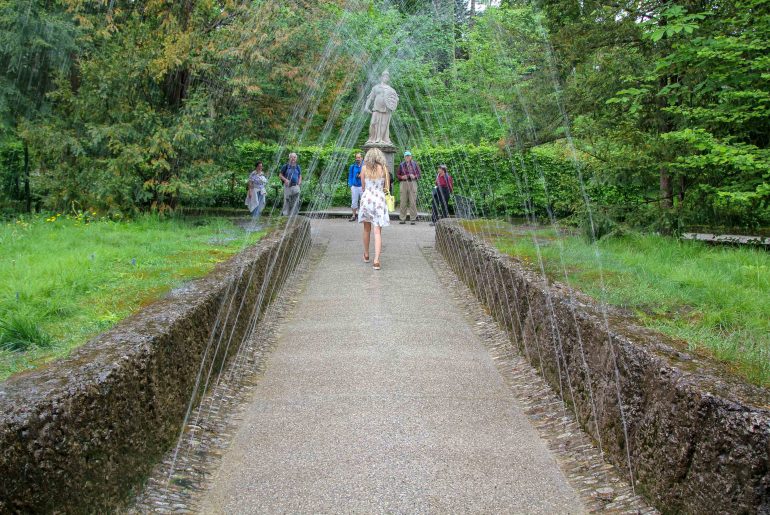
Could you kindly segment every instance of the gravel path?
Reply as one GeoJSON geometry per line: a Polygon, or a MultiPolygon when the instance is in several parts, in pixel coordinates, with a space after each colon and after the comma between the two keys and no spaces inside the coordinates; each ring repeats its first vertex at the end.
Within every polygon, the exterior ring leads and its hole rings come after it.
{"type": "Polygon", "coordinates": [[[241,414],[241,420],[198,508],[205,513],[289,512],[463,512],[582,513],[588,509],[495,365],[493,358],[426,257],[422,247],[432,244],[433,230],[425,224],[386,227],[381,272],[361,261],[359,224],[318,220],[313,222],[315,241],[327,242],[326,250],[311,274],[297,303],[289,305],[265,368],[241,414]]]}

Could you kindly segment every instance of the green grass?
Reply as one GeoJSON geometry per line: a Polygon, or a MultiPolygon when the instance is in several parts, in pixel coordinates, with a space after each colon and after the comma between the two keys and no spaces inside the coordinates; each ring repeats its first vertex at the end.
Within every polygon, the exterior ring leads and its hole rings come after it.
{"type": "Polygon", "coordinates": [[[580,236],[560,233],[553,229],[518,228],[496,222],[466,222],[466,228],[485,237],[505,253],[518,257],[531,268],[540,270],[541,264],[549,278],[566,283],[601,301],[624,308],[637,316],[644,326],[660,331],[684,342],[691,351],[713,357],[727,364],[729,369],[755,384],[770,386],[770,253],[761,249],[718,247],[661,236],[634,234],[606,239],[593,246],[580,236]]]}
{"type": "Polygon", "coordinates": [[[186,281],[206,275],[218,262],[226,260],[245,246],[258,240],[263,233],[246,233],[225,219],[164,219],[148,216],[132,221],[93,220],[88,223],[80,216],[74,219],[63,217],[37,217],[0,224],[0,380],[67,354],[73,349],[186,281]]]}

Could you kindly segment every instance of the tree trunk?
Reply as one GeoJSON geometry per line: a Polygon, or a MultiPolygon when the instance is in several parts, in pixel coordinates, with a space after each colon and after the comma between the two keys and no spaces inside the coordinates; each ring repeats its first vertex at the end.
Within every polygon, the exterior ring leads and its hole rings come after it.
{"type": "Polygon", "coordinates": [[[166,95],[170,106],[178,109],[186,98],[190,77],[189,71],[185,68],[168,73],[165,84],[166,95]]]}
{"type": "Polygon", "coordinates": [[[192,12],[194,8],[194,0],[187,0],[182,6],[180,21],[181,27],[183,32],[187,30],[190,20],[192,12]]]}
{"type": "Polygon", "coordinates": [[[660,208],[660,225],[659,229],[663,235],[672,235],[672,222],[671,218],[673,211],[673,183],[672,178],[668,170],[665,166],[660,166],[659,172],[660,174],[660,198],[659,202],[660,208]]]}
{"type": "Polygon", "coordinates": [[[26,207],[26,212],[29,213],[31,212],[31,195],[30,184],[29,161],[29,150],[28,143],[24,140],[24,184],[26,207]]]}
{"type": "Polygon", "coordinates": [[[659,172],[659,205],[662,211],[667,211],[673,208],[674,188],[672,177],[668,171],[664,166],[661,166],[659,172]]]}
{"type": "MultiPolygon", "coordinates": [[[[673,207],[673,185],[672,178],[666,165],[661,164],[659,170],[660,205],[662,213],[669,210],[673,207]]],[[[656,103],[659,110],[657,128],[659,134],[667,133],[670,129],[669,120],[665,113],[666,101],[666,97],[657,94],[656,103]]],[[[666,75],[658,78],[658,91],[662,90],[669,84],[669,79],[666,75]]],[[[667,161],[665,146],[663,146],[658,157],[663,162],[667,161]]],[[[667,24],[664,17],[657,24],[662,27],[667,24]]]]}
{"type": "Polygon", "coordinates": [[[14,154],[14,181],[12,193],[12,198],[15,200],[19,200],[21,197],[21,178],[22,174],[19,173],[18,166],[18,156],[14,154]]]}

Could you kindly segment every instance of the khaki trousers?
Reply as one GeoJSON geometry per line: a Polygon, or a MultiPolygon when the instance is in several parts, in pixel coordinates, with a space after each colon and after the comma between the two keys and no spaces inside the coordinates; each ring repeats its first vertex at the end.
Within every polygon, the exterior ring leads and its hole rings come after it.
{"type": "Polygon", "coordinates": [[[298,186],[284,186],[284,202],[282,212],[283,216],[295,216],[298,214],[300,205],[300,187],[298,186]]]}
{"type": "Polygon", "coordinates": [[[417,200],[417,181],[402,181],[400,184],[400,200],[399,217],[401,221],[404,221],[409,214],[411,221],[415,221],[417,218],[417,208],[416,204],[417,200]]]}

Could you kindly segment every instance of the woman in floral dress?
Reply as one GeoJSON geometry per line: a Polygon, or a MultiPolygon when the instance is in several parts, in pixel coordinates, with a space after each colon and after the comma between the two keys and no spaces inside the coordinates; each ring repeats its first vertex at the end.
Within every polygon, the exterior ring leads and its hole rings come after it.
{"type": "Polygon", "coordinates": [[[389,214],[386,202],[385,196],[390,190],[389,176],[386,170],[386,160],[382,151],[376,148],[372,148],[365,154],[363,167],[361,171],[362,185],[363,192],[360,203],[358,221],[363,224],[363,241],[364,251],[363,258],[365,262],[369,262],[370,235],[374,226],[375,252],[373,266],[374,270],[380,270],[381,238],[381,228],[389,225],[389,214]]]}

